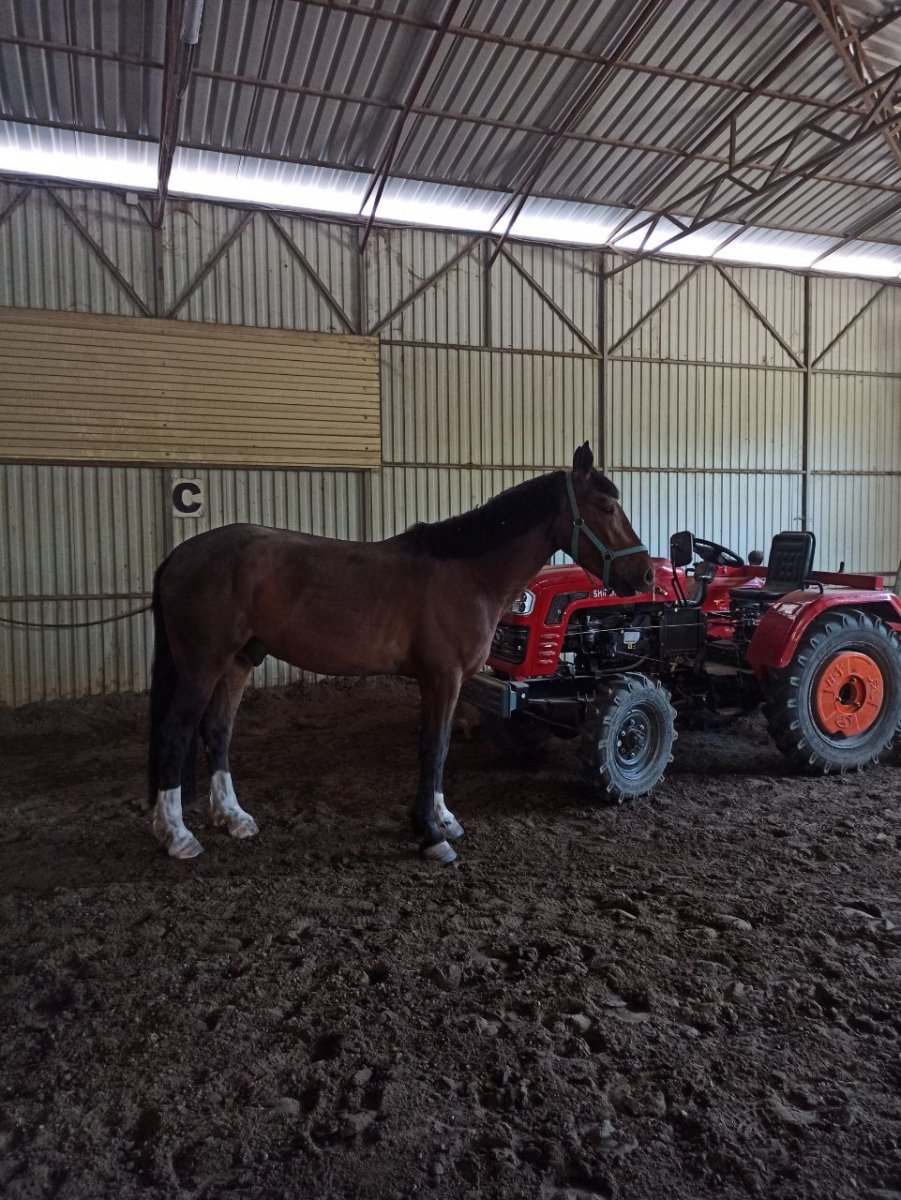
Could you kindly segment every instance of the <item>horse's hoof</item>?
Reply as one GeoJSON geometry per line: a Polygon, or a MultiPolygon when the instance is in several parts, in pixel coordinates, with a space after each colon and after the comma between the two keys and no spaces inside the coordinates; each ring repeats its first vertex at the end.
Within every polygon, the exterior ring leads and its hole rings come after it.
{"type": "Polygon", "coordinates": [[[253,817],[248,814],[244,814],[243,816],[233,821],[228,824],[228,831],[231,837],[238,839],[246,839],[255,836],[259,833],[258,827],[253,817]]]}
{"type": "Polygon", "coordinates": [[[203,853],[203,847],[199,841],[193,835],[189,835],[187,839],[183,839],[167,846],[167,852],[169,856],[181,860],[186,860],[195,858],[203,853]]]}
{"type": "Polygon", "coordinates": [[[181,836],[176,836],[175,831],[166,825],[153,821],[152,832],[156,838],[166,850],[167,854],[171,857],[181,859],[188,859],[197,857],[204,851],[200,842],[186,828],[181,836]]]}
{"type": "Polygon", "coordinates": [[[460,840],[464,835],[464,828],[455,818],[450,821],[441,823],[441,828],[449,839],[454,840],[460,840]]]}
{"type": "Polygon", "coordinates": [[[423,858],[443,864],[449,864],[457,859],[457,854],[447,841],[443,841],[422,847],[420,853],[423,858]]]}

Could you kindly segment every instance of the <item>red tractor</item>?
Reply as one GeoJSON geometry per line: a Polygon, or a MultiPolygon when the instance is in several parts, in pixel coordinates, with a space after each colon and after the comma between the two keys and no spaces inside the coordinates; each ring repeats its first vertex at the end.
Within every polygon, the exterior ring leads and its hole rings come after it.
{"type": "Polygon", "coordinates": [[[717,727],[761,705],[775,743],[798,768],[813,773],[845,772],[878,762],[901,731],[901,602],[876,575],[813,571],[814,535],[808,532],[783,532],[774,537],[766,569],[759,552],[751,552],[748,563],[724,546],[681,532],[670,540],[670,559],[656,559],[653,589],[624,601],[578,565],[548,566],[534,578],[497,627],[487,669],[466,683],[461,698],[478,708],[490,740],[510,750],[535,753],[553,737],[581,738],[581,757],[586,778],[601,794],[616,802],[647,793],[662,780],[676,736],[675,721],[717,727]]]}

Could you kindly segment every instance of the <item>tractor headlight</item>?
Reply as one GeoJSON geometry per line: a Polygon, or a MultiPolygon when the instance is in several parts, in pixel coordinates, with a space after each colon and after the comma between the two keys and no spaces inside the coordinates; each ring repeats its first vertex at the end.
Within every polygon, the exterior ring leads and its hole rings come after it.
{"type": "Polygon", "coordinates": [[[517,615],[530,615],[534,609],[535,601],[535,594],[528,590],[524,590],[516,600],[510,606],[510,612],[517,615]]]}

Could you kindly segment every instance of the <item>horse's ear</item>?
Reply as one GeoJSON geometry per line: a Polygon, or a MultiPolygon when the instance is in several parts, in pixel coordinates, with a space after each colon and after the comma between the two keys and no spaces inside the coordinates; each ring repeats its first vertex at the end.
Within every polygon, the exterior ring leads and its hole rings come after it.
{"type": "Polygon", "coordinates": [[[582,476],[587,478],[591,471],[594,463],[593,453],[587,441],[577,448],[574,454],[572,468],[574,475],[582,476]]]}

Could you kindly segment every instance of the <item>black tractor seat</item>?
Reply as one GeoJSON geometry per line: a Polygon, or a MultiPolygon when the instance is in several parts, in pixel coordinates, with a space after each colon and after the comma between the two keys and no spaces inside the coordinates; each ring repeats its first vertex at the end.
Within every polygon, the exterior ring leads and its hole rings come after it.
{"type": "Polygon", "coordinates": [[[738,587],[730,591],[730,598],[740,601],[772,602],[791,592],[804,587],[809,578],[812,569],[816,542],[814,534],[809,531],[784,531],[774,536],[771,544],[766,577],[763,587],[738,587]]]}

